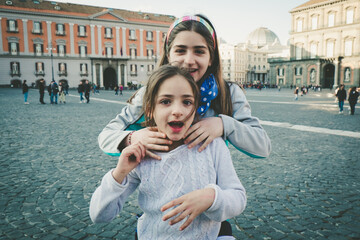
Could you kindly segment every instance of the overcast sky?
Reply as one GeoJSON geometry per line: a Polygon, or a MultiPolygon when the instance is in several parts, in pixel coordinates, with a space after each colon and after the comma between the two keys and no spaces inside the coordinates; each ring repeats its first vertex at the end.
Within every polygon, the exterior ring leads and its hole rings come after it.
{"type": "Polygon", "coordinates": [[[290,10],[308,1],[309,0],[217,0],[184,0],[180,1],[162,0],[54,0],[60,2],[65,2],[121,9],[171,15],[178,17],[189,14],[201,13],[208,17],[215,26],[218,36],[230,43],[237,43],[244,42],[249,34],[258,27],[265,27],[271,30],[280,38],[281,44],[286,44],[289,37],[291,19],[290,10]]]}

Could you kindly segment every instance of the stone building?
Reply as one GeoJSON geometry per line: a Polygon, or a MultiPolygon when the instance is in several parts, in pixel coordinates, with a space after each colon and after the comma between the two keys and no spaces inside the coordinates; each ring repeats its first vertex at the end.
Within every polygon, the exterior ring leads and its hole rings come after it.
{"type": "Polygon", "coordinates": [[[162,45],[168,28],[175,18],[172,16],[90,6],[41,0],[0,0],[0,85],[18,85],[24,78],[31,84],[35,84],[42,78],[46,79],[47,84],[53,79],[58,82],[66,82],[72,87],[76,87],[80,80],[88,80],[101,87],[110,88],[120,84],[127,86],[129,82],[134,83],[144,84],[160,56],[162,51],[162,45]]]}
{"type": "Polygon", "coordinates": [[[291,10],[290,55],[290,59],[282,58],[275,58],[269,59],[270,69],[270,83],[288,86],[293,85],[301,86],[316,85],[326,88],[331,88],[336,87],[340,84],[344,84],[347,86],[359,86],[360,82],[360,0],[311,0],[291,10]]]}

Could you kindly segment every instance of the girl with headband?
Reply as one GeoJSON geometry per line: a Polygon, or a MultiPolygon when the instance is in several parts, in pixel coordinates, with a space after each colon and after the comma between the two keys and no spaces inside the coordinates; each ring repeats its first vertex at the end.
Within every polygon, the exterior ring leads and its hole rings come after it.
{"type": "MultiPolygon", "coordinates": [[[[214,27],[208,19],[201,15],[182,17],[174,22],[169,29],[163,48],[162,56],[159,65],[173,64],[186,69],[193,77],[200,89],[201,95],[198,112],[200,116],[200,120],[189,128],[186,134],[185,142],[189,149],[199,145],[198,152],[203,151],[215,138],[220,137],[230,142],[235,148],[248,155],[255,158],[263,158],[269,156],[271,149],[271,143],[269,138],[256,117],[252,117],[250,106],[244,94],[238,85],[225,82],[222,77],[221,64],[217,37],[214,27]]],[[[169,151],[169,147],[172,143],[165,134],[158,132],[156,127],[143,128],[144,116],[142,108],[145,88],[144,86],[129,100],[129,104],[122,109],[120,113],[112,120],[108,124],[99,135],[98,140],[100,148],[106,153],[113,156],[119,156],[121,151],[126,147],[140,142],[146,147],[146,155],[160,160],[160,157],[151,151],[169,151]]]]}

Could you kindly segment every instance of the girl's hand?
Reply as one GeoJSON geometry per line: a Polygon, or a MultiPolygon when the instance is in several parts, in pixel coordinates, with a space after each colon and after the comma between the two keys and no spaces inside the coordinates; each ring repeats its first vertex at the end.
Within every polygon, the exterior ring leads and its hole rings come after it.
{"type": "Polygon", "coordinates": [[[201,142],[204,141],[203,145],[197,150],[200,152],[204,150],[216,137],[221,137],[223,134],[223,123],[221,118],[219,117],[208,117],[210,118],[205,118],[201,120],[195,124],[190,127],[185,135],[186,136],[185,143],[186,144],[190,143],[188,146],[189,149],[195,146],[201,142]]]}
{"type": "Polygon", "coordinates": [[[118,163],[116,167],[112,173],[112,175],[117,182],[122,183],[124,179],[128,174],[128,173],[136,167],[146,155],[146,149],[142,143],[138,142],[137,144],[134,144],[124,148],[119,158],[118,163]]]}
{"type": "Polygon", "coordinates": [[[135,144],[141,141],[144,146],[145,146],[146,150],[146,155],[152,158],[154,158],[160,160],[161,158],[157,155],[151,152],[150,150],[161,151],[169,151],[169,146],[167,146],[173,144],[172,143],[169,139],[168,141],[166,134],[158,132],[158,131],[157,127],[149,127],[134,132],[131,137],[131,145],[135,144]]]}
{"type": "Polygon", "coordinates": [[[184,224],[178,229],[181,231],[188,227],[195,218],[206,210],[212,205],[215,198],[215,190],[212,188],[203,188],[205,189],[196,190],[182,196],[162,206],[160,210],[163,212],[170,208],[177,206],[177,207],[170,211],[170,212],[163,216],[162,220],[165,221],[175,216],[178,216],[170,221],[169,224],[172,225],[177,223],[181,221],[185,218],[188,217],[184,224]]]}

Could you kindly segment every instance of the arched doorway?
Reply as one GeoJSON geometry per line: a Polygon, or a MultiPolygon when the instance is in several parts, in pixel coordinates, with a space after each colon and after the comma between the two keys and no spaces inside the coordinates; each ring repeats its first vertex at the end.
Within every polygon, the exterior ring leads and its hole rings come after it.
{"type": "Polygon", "coordinates": [[[108,90],[110,87],[110,89],[114,89],[114,88],[117,84],[117,79],[116,72],[113,68],[109,67],[107,68],[106,68],[103,74],[104,84],[105,89],[108,90]]]}
{"type": "Polygon", "coordinates": [[[334,78],[335,66],[332,64],[327,64],[324,68],[324,72],[323,77],[324,75],[324,80],[322,84],[322,88],[332,88],[334,84],[334,78]]]}
{"type": "Polygon", "coordinates": [[[22,84],[21,80],[17,79],[13,79],[12,81],[11,79],[11,87],[16,88],[22,88],[22,84]]]}

